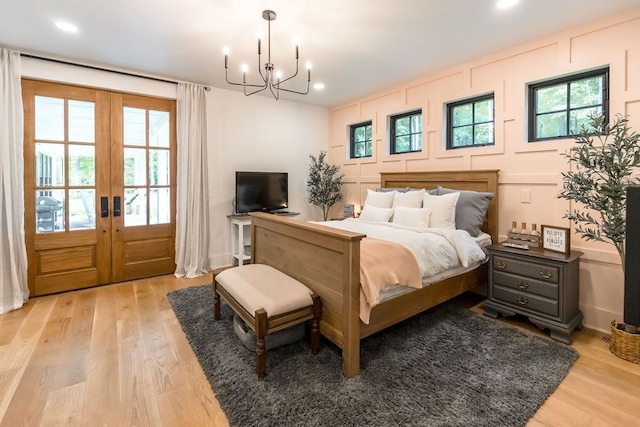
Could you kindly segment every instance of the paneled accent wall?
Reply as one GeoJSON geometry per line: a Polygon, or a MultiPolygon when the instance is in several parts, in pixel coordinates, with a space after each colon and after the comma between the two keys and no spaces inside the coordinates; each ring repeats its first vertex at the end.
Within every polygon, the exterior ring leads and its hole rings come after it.
{"type": "MultiPolygon", "coordinates": [[[[477,59],[335,107],[330,110],[329,147],[330,160],[340,165],[345,176],[345,203],[353,203],[357,209],[364,201],[367,189],[379,186],[379,172],[394,171],[500,169],[500,233],[504,238],[512,221],[531,223],[571,227],[570,222],[562,217],[571,207],[569,203],[556,197],[562,183],[561,172],[567,170],[568,164],[561,154],[575,145],[572,139],[529,143],[527,139],[527,84],[573,73],[606,66],[610,66],[610,114],[628,115],[631,128],[640,132],[640,46],[640,8],[611,16],[477,59]],[[495,146],[445,150],[446,103],[491,92],[495,94],[495,146]],[[419,108],[423,111],[423,152],[395,155],[389,154],[388,116],[419,108]],[[349,159],[349,125],[371,120],[373,127],[373,157],[359,159],[349,159]],[[522,191],[530,192],[530,202],[522,203],[522,191]]],[[[619,258],[612,245],[588,242],[575,235],[571,239],[572,248],[583,251],[580,276],[580,306],[585,315],[585,326],[607,331],[612,319],[622,319],[623,297],[623,276],[619,258]]],[[[342,206],[336,205],[334,216],[342,206]]]]}

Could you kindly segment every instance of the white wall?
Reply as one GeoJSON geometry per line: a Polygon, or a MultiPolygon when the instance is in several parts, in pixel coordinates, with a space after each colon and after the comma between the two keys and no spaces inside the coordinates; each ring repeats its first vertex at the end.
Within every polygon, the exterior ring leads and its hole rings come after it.
{"type": "Polygon", "coordinates": [[[207,94],[208,140],[209,175],[211,220],[211,250],[212,266],[228,265],[230,261],[230,226],[225,216],[233,212],[232,200],[235,195],[235,170],[289,172],[289,210],[301,213],[299,219],[321,219],[321,212],[306,202],[306,181],[310,155],[326,149],[328,145],[328,109],[295,102],[286,101],[260,96],[245,97],[242,93],[214,88],[207,94]]]}
{"type": "MultiPolygon", "coordinates": [[[[210,227],[209,233],[211,240],[210,256],[212,268],[231,264],[231,243],[230,226],[227,216],[233,212],[232,201],[235,190],[235,170],[280,171],[289,173],[289,193],[290,211],[301,212],[300,219],[321,219],[321,213],[306,202],[306,181],[310,154],[317,155],[319,151],[328,147],[328,109],[301,103],[274,99],[257,95],[246,97],[240,92],[214,88],[206,93],[207,103],[210,227]]],[[[22,58],[22,77],[60,82],[124,92],[175,99],[177,86],[173,84],[29,58],[22,58]]]]}

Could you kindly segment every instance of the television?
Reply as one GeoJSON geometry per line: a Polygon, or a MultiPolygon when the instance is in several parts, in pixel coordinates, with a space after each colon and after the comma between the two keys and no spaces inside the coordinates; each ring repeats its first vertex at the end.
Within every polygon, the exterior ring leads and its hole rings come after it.
{"type": "Polygon", "coordinates": [[[236,171],[235,204],[236,213],[242,214],[256,211],[269,212],[280,210],[288,207],[288,173],[284,172],[260,172],[236,171]]]}

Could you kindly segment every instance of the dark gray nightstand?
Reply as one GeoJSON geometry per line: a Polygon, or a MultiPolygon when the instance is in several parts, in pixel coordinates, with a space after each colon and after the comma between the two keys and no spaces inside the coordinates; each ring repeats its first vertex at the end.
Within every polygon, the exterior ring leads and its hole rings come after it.
{"type": "Polygon", "coordinates": [[[499,244],[488,247],[490,257],[489,264],[488,298],[484,304],[484,315],[496,318],[499,313],[505,316],[511,316],[517,313],[528,317],[530,321],[541,329],[550,329],[552,339],[568,344],[572,342],[571,334],[574,329],[582,330],[583,313],[578,309],[579,291],[579,259],[582,253],[577,251],[572,251],[569,256],[542,249],[532,248],[525,250],[506,247],[499,244]]]}

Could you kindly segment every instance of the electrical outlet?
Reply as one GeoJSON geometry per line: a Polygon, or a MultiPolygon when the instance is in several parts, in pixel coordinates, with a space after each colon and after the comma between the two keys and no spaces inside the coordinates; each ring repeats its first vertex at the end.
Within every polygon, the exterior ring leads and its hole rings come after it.
{"type": "Polygon", "coordinates": [[[521,203],[531,203],[531,190],[527,189],[521,191],[521,203]]]}

